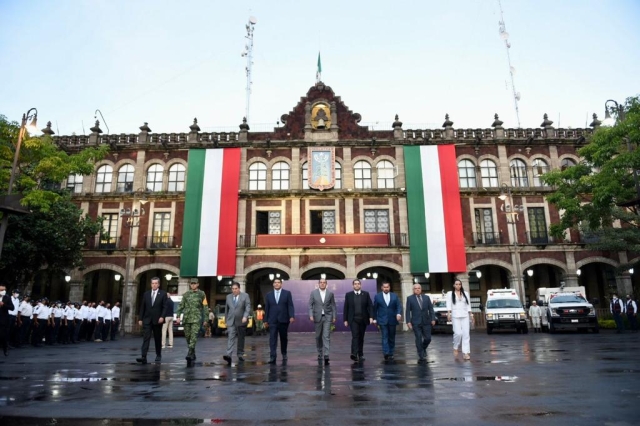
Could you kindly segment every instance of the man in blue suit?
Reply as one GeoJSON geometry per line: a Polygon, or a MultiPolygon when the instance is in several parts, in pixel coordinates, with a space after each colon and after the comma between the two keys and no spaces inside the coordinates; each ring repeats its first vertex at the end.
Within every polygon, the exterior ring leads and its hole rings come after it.
{"type": "Polygon", "coordinates": [[[398,324],[402,317],[402,311],[401,304],[396,294],[390,291],[390,283],[384,281],[381,287],[382,291],[375,295],[373,303],[373,310],[374,324],[377,324],[381,332],[383,353],[385,360],[393,359],[394,355],[396,330],[398,324]]]}
{"type": "Polygon", "coordinates": [[[270,337],[270,364],[275,364],[278,339],[279,334],[281,343],[281,353],[283,357],[283,361],[287,361],[288,325],[295,321],[294,307],[291,292],[282,289],[282,282],[280,278],[275,278],[273,282],[274,291],[267,294],[265,299],[265,326],[268,326],[270,337]]]}
{"type": "Polygon", "coordinates": [[[429,296],[421,294],[422,289],[420,284],[413,284],[413,294],[407,297],[405,314],[408,328],[414,331],[415,338],[415,342],[419,358],[419,363],[422,364],[426,363],[426,350],[431,341],[431,334],[432,326],[435,325],[435,314],[433,306],[429,296]]]}

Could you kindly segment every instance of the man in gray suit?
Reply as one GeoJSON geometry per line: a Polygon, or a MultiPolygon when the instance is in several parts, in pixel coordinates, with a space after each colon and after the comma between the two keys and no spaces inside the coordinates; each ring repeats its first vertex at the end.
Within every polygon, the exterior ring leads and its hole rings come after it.
{"type": "Polygon", "coordinates": [[[225,320],[228,334],[227,354],[222,357],[230,366],[232,361],[231,357],[237,346],[237,353],[239,361],[244,361],[244,347],[246,331],[248,320],[251,310],[251,303],[248,293],[240,293],[240,284],[237,282],[232,282],[232,294],[227,295],[226,300],[225,320]]]}
{"type": "Polygon", "coordinates": [[[329,362],[330,340],[331,324],[335,323],[337,314],[335,298],[333,293],[327,289],[327,279],[321,278],[318,284],[318,288],[312,291],[309,300],[309,319],[315,323],[315,330],[316,342],[318,353],[318,361],[321,362],[324,358],[324,364],[328,366],[329,362]]]}

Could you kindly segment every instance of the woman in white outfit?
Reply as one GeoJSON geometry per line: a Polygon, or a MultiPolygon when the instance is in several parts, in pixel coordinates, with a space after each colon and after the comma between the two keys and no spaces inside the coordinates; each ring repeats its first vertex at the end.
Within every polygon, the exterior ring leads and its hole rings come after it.
{"type": "Polygon", "coordinates": [[[457,356],[461,345],[464,359],[469,361],[470,357],[470,333],[469,335],[470,324],[475,320],[471,312],[471,305],[469,299],[465,293],[460,280],[455,280],[454,285],[454,290],[446,295],[446,299],[448,314],[448,319],[452,322],[454,335],[453,338],[453,350],[454,356],[457,356]]]}

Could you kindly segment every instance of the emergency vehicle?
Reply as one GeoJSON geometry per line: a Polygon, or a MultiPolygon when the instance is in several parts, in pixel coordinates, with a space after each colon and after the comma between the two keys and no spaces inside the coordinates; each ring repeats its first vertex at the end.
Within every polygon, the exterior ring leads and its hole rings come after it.
{"type": "Polygon", "coordinates": [[[562,329],[592,330],[595,333],[599,333],[599,327],[595,310],[593,306],[586,299],[585,286],[579,286],[577,287],[541,288],[537,290],[536,296],[538,300],[542,300],[544,305],[547,307],[546,311],[549,330],[550,334],[562,329]]]}
{"type": "Polygon", "coordinates": [[[514,329],[518,332],[525,334],[528,333],[528,329],[525,311],[515,289],[492,289],[487,291],[487,300],[485,308],[485,316],[486,320],[487,334],[492,334],[494,329],[514,329]]]}
{"type": "Polygon", "coordinates": [[[447,311],[445,295],[443,294],[426,294],[431,300],[434,308],[436,324],[432,328],[434,333],[442,332],[443,333],[453,333],[452,322],[447,320],[447,311]]]}

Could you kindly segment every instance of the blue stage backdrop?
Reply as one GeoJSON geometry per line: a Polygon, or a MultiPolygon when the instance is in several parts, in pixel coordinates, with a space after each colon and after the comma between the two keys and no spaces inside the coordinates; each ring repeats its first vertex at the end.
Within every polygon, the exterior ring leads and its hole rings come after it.
{"type": "MultiPolygon", "coordinates": [[[[318,280],[290,280],[283,283],[283,288],[291,291],[294,300],[295,316],[295,322],[290,325],[289,331],[296,332],[314,332],[314,323],[309,320],[309,313],[308,304],[311,292],[317,287],[318,280]]],[[[344,301],[346,293],[353,290],[352,284],[352,280],[328,280],[328,284],[327,288],[333,292],[335,296],[338,314],[335,326],[337,331],[350,331],[344,326],[343,313],[344,301]]],[[[362,284],[362,289],[369,292],[372,303],[376,290],[376,280],[370,279],[361,280],[362,284]]],[[[375,325],[371,325],[366,329],[369,331],[376,331],[375,325]]]]}

